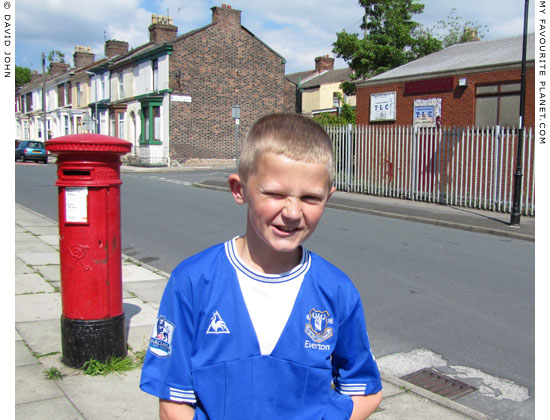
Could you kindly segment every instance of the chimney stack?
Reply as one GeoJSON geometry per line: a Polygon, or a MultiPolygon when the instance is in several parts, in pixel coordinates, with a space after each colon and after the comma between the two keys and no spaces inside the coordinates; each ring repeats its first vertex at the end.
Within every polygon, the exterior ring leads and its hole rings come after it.
{"type": "Polygon", "coordinates": [[[37,80],[42,79],[43,75],[42,74],[37,72],[38,71],[34,71],[31,73],[31,77],[30,82],[33,82],[37,80]]]}
{"type": "Polygon", "coordinates": [[[92,64],[95,60],[95,57],[91,50],[91,47],[86,47],[77,45],[75,47],[75,51],[73,55],[74,64],[76,69],[92,64]]]}
{"type": "Polygon", "coordinates": [[[316,57],[315,60],[315,72],[318,73],[329,70],[333,70],[334,68],[334,63],[335,59],[333,58],[328,57],[328,53],[327,55],[320,57],[316,57]]]}
{"type": "Polygon", "coordinates": [[[111,58],[121,54],[127,53],[129,46],[128,42],[115,40],[109,40],[105,42],[105,54],[107,58],[111,58]]]}
{"type": "Polygon", "coordinates": [[[221,23],[231,25],[241,25],[241,10],[232,9],[230,5],[222,4],[222,7],[212,7],[212,24],[221,23]]]}
{"type": "Polygon", "coordinates": [[[49,70],[51,75],[54,75],[61,74],[68,71],[69,65],[68,63],[55,62],[51,62],[49,66],[49,70]]]}
{"type": "Polygon", "coordinates": [[[150,40],[151,43],[158,43],[168,41],[174,39],[177,35],[178,27],[173,24],[172,18],[164,16],[152,14],[151,25],[149,26],[150,40]]]}

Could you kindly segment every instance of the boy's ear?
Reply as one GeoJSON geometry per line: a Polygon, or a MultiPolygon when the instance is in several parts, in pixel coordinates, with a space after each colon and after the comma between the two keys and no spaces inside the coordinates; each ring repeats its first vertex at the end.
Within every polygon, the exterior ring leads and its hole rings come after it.
{"type": "Polygon", "coordinates": [[[239,204],[245,204],[244,186],[238,174],[232,174],[228,177],[228,181],[230,188],[232,194],[236,203],[239,204]]]}
{"type": "Polygon", "coordinates": [[[332,186],[329,193],[327,200],[328,201],[333,194],[337,189],[335,186],[332,186]]]}

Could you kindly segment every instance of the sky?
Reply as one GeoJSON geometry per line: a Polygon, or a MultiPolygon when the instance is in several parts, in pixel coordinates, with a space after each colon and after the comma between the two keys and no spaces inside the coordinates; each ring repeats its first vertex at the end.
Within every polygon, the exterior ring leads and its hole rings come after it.
{"type": "MultiPolygon", "coordinates": [[[[148,42],[151,14],[169,15],[177,27],[179,35],[211,23],[211,8],[223,4],[209,0],[15,0],[15,64],[41,72],[41,54],[56,50],[65,54],[65,61],[73,65],[72,59],[75,45],[91,47],[96,59],[104,58],[104,40],[114,39],[126,41],[134,48],[148,42]]],[[[327,54],[333,58],[332,45],[336,38],[336,33],[345,30],[351,33],[361,33],[360,27],[363,11],[356,0],[332,0],[328,1],[308,0],[223,0],[234,9],[241,10],[242,25],[286,59],[286,74],[314,69],[314,58],[327,54]]],[[[523,33],[523,18],[525,2],[517,0],[419,0],[425,5],[424,12],[414,16],[414,20],[429,28],[433,27],[438,20],[445,19],[456,9],[454,16],[460,17],[463,23],[470,21],[483,27],[484,40],[520,35],[523,33]]],[[[529,32],[534,32],[534,0],[530,0],[529,32]]],[[[335,68],[343,68],[347,65],[342,59],[336,59],[335,68]]]]}

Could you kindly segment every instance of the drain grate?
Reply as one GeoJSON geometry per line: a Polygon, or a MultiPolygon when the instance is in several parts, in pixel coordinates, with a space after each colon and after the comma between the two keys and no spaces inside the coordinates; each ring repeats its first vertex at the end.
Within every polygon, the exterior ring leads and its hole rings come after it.
{"type": "Polygon", "coordinates": [[[476,388],[457,380],[444,375],[432,369],[426,368],[413,373],[401,377],[401,379],[441,396],[454,400],[477,390],[476,388]]]}

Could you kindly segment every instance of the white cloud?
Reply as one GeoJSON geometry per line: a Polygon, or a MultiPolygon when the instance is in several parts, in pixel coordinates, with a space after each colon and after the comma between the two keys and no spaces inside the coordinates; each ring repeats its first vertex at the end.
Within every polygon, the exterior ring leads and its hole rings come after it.
{"type": "MultiPolygon", "coordinates": [[[[148,29],[151,14],[169,15],[177,26],[179,35],[211,23],[211,7],[218,6],[225,2],[234,8],[242,11],[242,24],[273,49],[287,59],[287,73],[313,69],[315,57],[326,54],[332,55],[332,45],[336,38],[336,33],[344,30],[359,34],[363,11],[356,0],[333,0],[329,1],[303,0],[297,2],[293,0],[225,0],[221,2],[210,0],[96,0],[92,1],[56,0],[22,0],[17,3],[16,28],[16,59],[17,65],[39,69],[41,52],[60,50],[71,60],[75,45],[91,46],[97,59],[103,58],[104,39],[117,39],[129,42],[130,47],[136,47],[148,41],[148,29]]],[[[484,38],[489,39],[521,34],[523,26],[523,3],[516,0],[421,0],[425,5],[424,13],[413,18],[431,28],[439,19],[446,19],[453,7],[463,22],[470,21],[488,26],[489,31],[484,38]]],[[[336,68],[344,67],[346,63],[337,59],[336,68]]],[[[531,25],[530,32],[535,31],[531,25]]]]}

